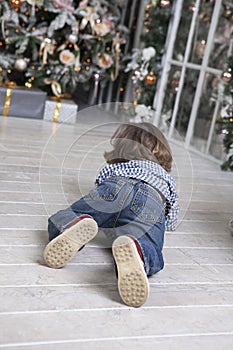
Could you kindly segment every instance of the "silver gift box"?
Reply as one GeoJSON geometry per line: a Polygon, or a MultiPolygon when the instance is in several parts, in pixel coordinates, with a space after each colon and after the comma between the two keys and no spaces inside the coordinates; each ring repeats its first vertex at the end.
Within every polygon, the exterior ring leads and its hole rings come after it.
{"type": "Polygon", "coordinates": [[[46,93],[38,89],[31,89],[20,87],[15,87],[9,88],[1,86],[0,89],[0,115],[3,115],[4,111],[4,107],[6,103],[7,94],[7,90],[10,89],[11,93],[9,100],[9,108],[6,116],[39,119],[43,119],[45,103],[47,95],[46,93]]]}
{"type": "Polygon", "coordinates": [[[56,121],[60,123],[67,123],[72,124],[76,123],[76,122],[78,107],[72,100],[61,99],[60,104],[60,106],[58,106],[59,101],[47,99],[45,105],[44,116],[44,120],[52,121],[56,121]],[[55,119],[56,117],[57,115],[57,120],[55,119]]]}

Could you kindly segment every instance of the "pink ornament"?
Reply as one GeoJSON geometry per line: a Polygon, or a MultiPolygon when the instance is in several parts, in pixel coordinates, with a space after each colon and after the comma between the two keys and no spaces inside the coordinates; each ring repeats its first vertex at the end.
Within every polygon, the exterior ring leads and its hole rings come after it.
{"type": "Polygon", "coordinates": [[[169,8],[170,6],[170,1],[168,0],[161,0],[160,3],[160,7],[163,8],[169,8]]]}
{"type": "Polygon", "coordinates": [[[229,70],[223,72],[221,76],[222,81],[226,83],[229,83],[232,79],[232,73],[231,69],[227,69],[229,70]]]}

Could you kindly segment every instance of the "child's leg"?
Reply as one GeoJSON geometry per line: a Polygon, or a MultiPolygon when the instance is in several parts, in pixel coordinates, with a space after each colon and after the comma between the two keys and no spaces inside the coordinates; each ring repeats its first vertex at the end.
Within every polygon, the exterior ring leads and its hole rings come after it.
{"type": "Polygon", "coordinates": [[[74,203],[68,208],[60,211],[51,216],[49,219],[48,229],[50,242],[45,249],[44,254],[44,259],[47,265],[55,268],[59,268],[65,265],[71,260],[78,250],[93,238],[98,233],[98,227],[105,228],[109,228],[113,227],[113,219],[116,215],[119,209],[118,198],[121,198],[125,196],[125,191],[120,191],[124,186],[124,182],[115,180],[117,181],[111,181],[94,189],[87,195],[74,203]]]}
{"type": "Polygon", "coordinates": [[[137,307],[143,305],[147,299],[149,294],[149,284],[147,276],[154,274],[163,268],[164,264],[163,260],[162,251],[163,244],[159,243],[157,238],[164,235],[164,231],[158,233],[158,226],[156,229],[149,233],[144,234],[139,238],[131,232],[130,235],[121,235],[113,242],[112,250],[117,269],[118,281],[118,287],[119,293],[124,303],[130,306],[137,307]]]}
{"type": "Polygon", "coordinates": [[[143,257],[146,272],[148,276],[155,274],[164,268],[164,264],[163,255],[162,253],[164,241],[165,225],[165,219],[163,218],[162,222],[157,223],[146,233],[137,239],[141,249],[143,257]]]}
{"type": "Polygon", "coordinates": [[[44,251],[44,260],[47,265],[53,268],[60,268],[64,266],[73,259],[76,253],[92,239],[95,237],[98,231],[98,224],[94,219],[92,215],[97,216],[95,211],[92,206],[91,207],[83,197],[66,209],[57,212],[48,219],[48,230],[50,243],[46,247],[44,251]]]}
{"type": "Polygon", "coordinates": [[[118,289],[123,301],[128,305],[133,306],[141,306],[146,300],[149,293],[149,285],[147,276],[152,275],[162,269],[164,265],[162,253],[165,227],[164,210],[163,203],[161,199],[154,189],[150,189],[145,183],[140,183],[135,185],[132,198],[129,198],[129,201],[124,209],[118,219],[118,226],[116,232],[119,237],[115,241],[112,248],[115,261],[117,266],[118,278],[118,289]]]}

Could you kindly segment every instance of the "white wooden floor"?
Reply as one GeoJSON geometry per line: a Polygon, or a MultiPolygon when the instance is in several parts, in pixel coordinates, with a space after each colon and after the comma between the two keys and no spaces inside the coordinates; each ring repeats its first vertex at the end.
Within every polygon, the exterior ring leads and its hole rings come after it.
{"type": "Polygon", "coordinates": [[[118,295],[110,250],[99,236],[75,257],[73,261],[63,269],[53,270],[43,265],[42,253],[47,241],[47,218],[54,212],[68,205],[91,188],[98,170],[104,163],[102,152],[108,147],[108,139],[117,126],[113,117],[105,118],[98,112],[93,116],[81,115],[76,125],[61,125],[43,121],[0,117],[0,306],[0,348],[6,349],[45,350],[97,350],[142,349],[177,350],[190,349],[232,350],[233,338],[233,239],[228,228],[228,222],[233,216],[233,173],[221,172],[218,164],[186,151],[182,145],[172,144],[175,160],[174,175],[177,181],[181,209],[180,222],[177,232],[167,232],[164,249],[165,269],[150,279],[151,294],[145,305],[137,309],[130,308],[122,304],[118,295]]]}

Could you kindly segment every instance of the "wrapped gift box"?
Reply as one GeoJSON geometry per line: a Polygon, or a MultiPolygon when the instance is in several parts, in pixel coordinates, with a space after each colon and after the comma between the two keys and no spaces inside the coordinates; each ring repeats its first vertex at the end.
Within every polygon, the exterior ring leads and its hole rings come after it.
{"type": "Polygon", "coordinates": [[[39,119],[43,119],[45,103],[47,95],[46,93],[38,89],[30,89],[22,87],[10,87],[0,86],[0,115],[17,117],[39,119]]]}
{"type": "Polygon", "coordinates": [[[74,103],[74,101],[65,99],[57,99],[53,98],[55,99],[47,99],[45,104],[44,119],[45,120],[57,122],[61,123],[65,123],[74,124],[76,121],[78,108],[77,104],[74,103]]]}

